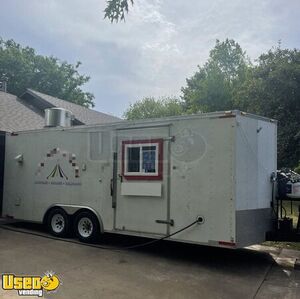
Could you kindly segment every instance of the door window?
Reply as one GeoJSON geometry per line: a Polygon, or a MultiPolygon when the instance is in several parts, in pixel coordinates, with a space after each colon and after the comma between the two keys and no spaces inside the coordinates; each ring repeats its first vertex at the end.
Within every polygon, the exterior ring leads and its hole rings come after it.
{"type": "Polygon", "coordinates": [[[122,159],[123,169],[123,176],[127,179],[162,179],[162,155],[163,139],[155,139],[157,140],[144,141],[146,140],[123,141],[123,155],[122,159]]]}

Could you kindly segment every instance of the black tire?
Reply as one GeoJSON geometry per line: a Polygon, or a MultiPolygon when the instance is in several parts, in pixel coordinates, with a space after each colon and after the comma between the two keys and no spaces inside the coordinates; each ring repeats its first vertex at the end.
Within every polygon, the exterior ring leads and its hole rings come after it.
{"type": "Polygon", "coordinates": [[[69,233],[71,224],[70,223],[70,218],[69,216],[63,209],[59,208],[54,208],[48,213],[46,222],[47,226],[48,229],[51,234],[58,237],[66,237],[69,233]]]}
{"type": "Polygon", "coordinates": [[[81,242],[90,243],[92,243],[99,239],[100,233],[100,227],[98,219],[94,213],[87,211],[83,211],[76,215],[74,222],[74,230],[77,237],[81,242]]]}

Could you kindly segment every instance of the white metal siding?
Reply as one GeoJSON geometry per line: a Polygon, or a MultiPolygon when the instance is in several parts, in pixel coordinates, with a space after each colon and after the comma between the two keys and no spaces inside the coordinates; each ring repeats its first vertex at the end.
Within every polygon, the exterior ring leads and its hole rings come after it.
{"type": "MultiPolygon", "coordinates": [[[[269,181],[271,172],[276,170],[276,124],[259,118],[238,115],[230,117],[220,118],[220,113],[206,115],[177,117],[173,119],[137,122],[130,129],[126,123],[102,126],[86,126],[78,128],[43,130],[28,132],[20,132],[18,136],[7,136],[3,213],[8,214],[20,219],[40,221],[48,207],[56,203],[88,206],[96,210],[101,217],[105,231],[117,231],[113,228],[141,235],[166,234],[168,225],[154,220],[168,220],[168,216],[175,221],[169,232],[172,233],[196,220],[197,215],[205,218],[204,223],[192,227],[172,238],[185,242],[206,243],[218,245],[218,241],[235,242],[244,227],[255,237],[258,227],[242,220],[258,217],[263,220],[265,213],[255,213],[255,211],[270,208],[271,190],[269,181]],[[153,138],[165,138],[164,147],[163,180],[155,183],[161,184],[161,195],[157,191],[147,189],[147,195],[143,194],[146,181],[135,181],[134,192],[126,195],[121,193],[121,180],[118,176],[117,210],[112,209],[112,198],[110,194],[110,181],[113,176],[112,156],[114,151],[118,151],[118,174],[121,174],[121,149],[120,142],[125,139],[150,139],[153,138]],[[74,154],[79,168],[81,185],[71,186],[38,185],[35,173],[46,153],[53,148],[59,148],[74,154]],[[13,158],[22,153],[25,159],[23,165],[19,165],[13,158]],[[150,128],[134,127],[144,125],[150,128]],[[168,138],[172,136],[176,138],[172,141],[168,138]],[[172,174],[168,178],[168,168],[172,174]],[[245,213],[237,216],[238,211],[245,213]],[[170,179],[170,195],[168,183],[170,179]]],[[[52,160],[45,169],[47,175],[53,168],[56,160],[52,160]]],[[[61,161],[64,170],[69,177],[67,162],[61,161]]],[[[259,238],[266,227],[260,228],[259,238]]]]}
{"type": "Polygon", "coordinates": [[[276,171],[276,157],[277,153],[276,148],[276,124],[272,122],[268,122],[242,116],[238,116],[237,119],[236,156],[236,210],[242,210],[268,208],[270,207],[271,195],[271,188],[270,177],[272,172],[276,171]]]}
{"type": "Polygon", "coordinates": [[[173,236],[176,239],[182,239],[188,241],[198,240],[200,242],[205,243],[213,241],[229,241],[235,237],[235,212],[233,178],[234,131],[235,118],[218,118],[214,119],[207,119],[175,122],[172,128],[172,133],[175,137],[175,143],[171,143],[172,149],[179,142],[182,130],[188,130],[191,136],[190,140],[197,149],[197,143],[199,155],[192,160],[186,154],[186,162],[171,154],[171,218],[175,220],[175,224],[170,231],[173,232],[189,224],[195,220],[197,215],[202,215],[206,221],[202,224],[194,227],[178,235],[173,236]],[[196,141],[199,136],[205,141],[205,151],[201,142],[196,141]]]}

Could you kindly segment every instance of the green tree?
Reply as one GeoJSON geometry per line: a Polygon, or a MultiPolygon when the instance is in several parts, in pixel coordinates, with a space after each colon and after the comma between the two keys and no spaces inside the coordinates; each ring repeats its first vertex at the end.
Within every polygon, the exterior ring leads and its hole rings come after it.
{"type": "Polygon", "coordinates": [[[182,104],[177,98],[168,98],[170,97],[164,98],[156,99],[152,97],[148,97],[134,103],[130,105],[129,109],[124,113],[124,117],[129,120],[144,119],[151,118],[155,118],[179,115],[183,114],[184,112],[182,104]]]}
{"type": "Polygon", "coordinates": [[[125,13],[128,13],[129,9],[129,4],[133,5],[134,1],[132,0],[107,0],[107,6],[104,11],[104,18],[108,18],[113,24],[114,20],[117,24],[118,21],[125,21],[125,13]]]}
{"type": "Polygon", "coordinates": [[[247,79],[236,94],[236,105],[241,109],[250,112],[255,113],[278,120],[278,167],[294,167],[300,162],[300,51],[296,49],[292,50],[277,47],[260,56],[257,65],[253,67],[247,79]]]}
{"type": "Polygon", "coordinates": [[[187,111],[195,113],[201,111],[206,112],[232,109],[234,105],[233,98],[240,85],[244,82],[247,76],[248,70],[251,64],[245,53],[241,48],[240,45],[233,40],[227,39],[221,43],[218,39],[215,46],[210,52],[209,59],[202,67],[198,65],[198,71],[190,78],[186,80],[187,86],[182,88],[183,97],[182,98],[185,104],[185,108],[187,111]]]}
{"type": "Polygon", "coordinates": [[[28,47],[23,47],[12,39],[4,41],[0,37],[0,80],[6,80],[7,84],[8,92],[17,95],[22,94],[28,87],[44,93],[69,101],[88,107],[94,105],[93,101],[94,97],[90,92],[85,92],[81,89],[82,85],[89,81],[90,77],[79,74],[78,69],[81,63],[79,62],[75,65],[60,61],[56,58],[51,56],[49,57],[36,54],[35,49],[28,47]]]}

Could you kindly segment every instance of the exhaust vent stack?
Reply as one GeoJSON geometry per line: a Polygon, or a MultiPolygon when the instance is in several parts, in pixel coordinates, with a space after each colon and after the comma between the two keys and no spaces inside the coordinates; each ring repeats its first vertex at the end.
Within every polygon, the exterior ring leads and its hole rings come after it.
{"type": "Polygon", "coordinates": [[[72,122],[74,119],[74,115],[69,110],[62,108],[48,108],[50,109],[45,109],[45,127],[70,127],[72,126],[72,122]]]}

